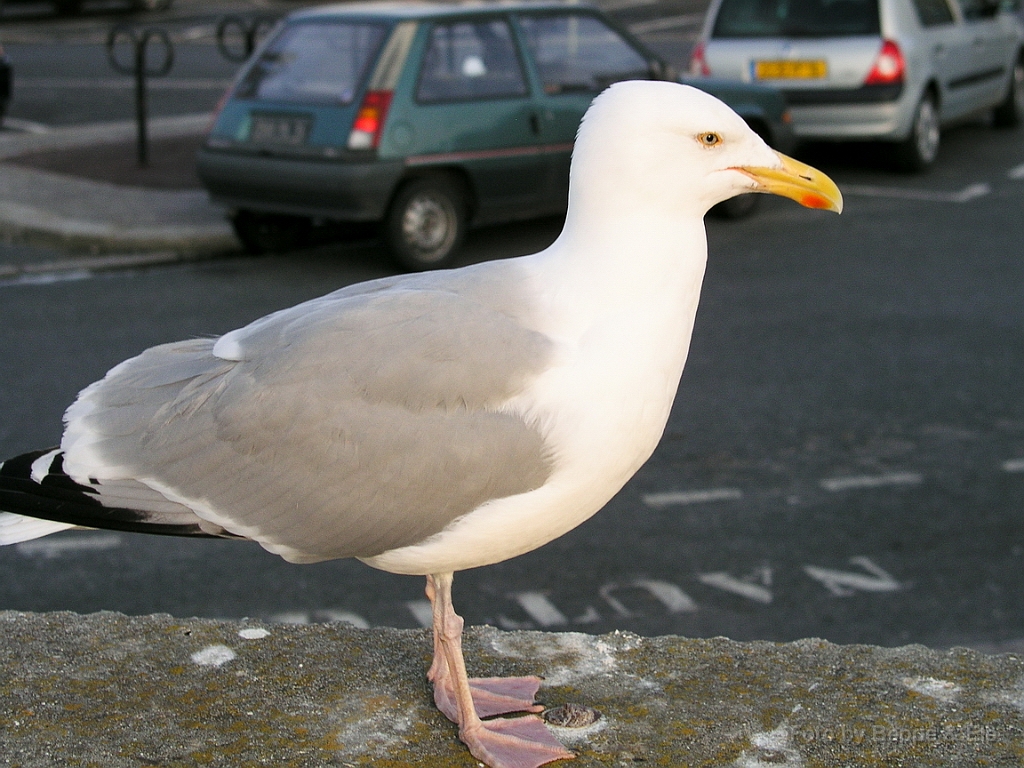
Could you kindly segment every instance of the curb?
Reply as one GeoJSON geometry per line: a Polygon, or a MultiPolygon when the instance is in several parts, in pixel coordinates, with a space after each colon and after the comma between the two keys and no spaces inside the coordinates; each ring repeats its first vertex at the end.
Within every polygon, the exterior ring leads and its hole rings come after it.
{"type": "Polygon", "coordinates": [[[26,264],[0,264],[0,284],[26,284],[48,282],[54,276],[76,273],[90,273],[99,271],[129,269],[206,260],[221,255],[234,255],[222,252],[192,253],[182,253],[171,251],[157,251],[148,253],[121,254],[101,256],[83,256],[26,264]]]}
{"type": "MultiPolygon", "coordinates": [[[[174,191],[122,186],[12,165],[0,165],[0,236],[5,242],[51,247],[68,252],[69,260],[28,267],[0,264],[0,278],[27,272],[49,272],[85,267],[71,264],[77,254],[92,257],[102,254],[138,254],[142,252],[157,252],[146,257],[147,264],[239,251],[240,246],[222,212],[210,203],[205,192],[196,190],[174,191]]],[[[135,121],[120,122],[58,128],[42,133],[0,135],[0,161],[37,151],[79,148],[129,140],[135,136],[135,121]]],[[[210,115],[204,114],[151,119],[148,134],[155,139],[199,134],[209,125],[210,115]]]]}

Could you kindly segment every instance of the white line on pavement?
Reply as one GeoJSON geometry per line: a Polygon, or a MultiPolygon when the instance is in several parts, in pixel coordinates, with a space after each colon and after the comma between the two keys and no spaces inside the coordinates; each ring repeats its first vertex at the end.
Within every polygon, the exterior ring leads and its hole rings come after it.
{"type": "Polygon", "coordinates": [[[865,475],[829,478],[820,481],[820,485],[827,491],[834,492],[855,489],[875,488],[889,486],[900,486],[919,485],[923,480],[922,474],[911,472],[897,472],[878,475],[865,475]]]}
{"type": "Polygon", "coordinates": [[[863,185],[843,185],[841,192],[845,194],[856,196],[903,199],[931,202],[965,203],[991,193],[991,186],[985,183],[974,183],[957,192],[948,192],[932,190],[863,185]]]}
{"type": "Polygon", "coordinates": [[[41,556],[49,559],[68,553],[74,553],[86,551],[101,551],[119,547],[121,543],[121,536],[116,534],[98,535],[94,533],[68,538],[40,539],[17,544],[15,548],[20,554],[41,556]]]}
{"type": "Polygon", "coordinates": [[[9,117],[4,119],[4,128],[26,133],[37,134],[47,134],[53,131],[51,127],[41,123],[9,117]]]}
{"type": "Polygon", "coordinates": [[[1017,458],[1015,459],[1011,459],[1003,462],[1002,469],[1007,472],[1024,472],[1024,458],[1017,458]]]}
{"type": "Polygon", "coordinates": [[[770,605],[773,599],[772,591],[764,586],[739,579],[726,572],[714,572],[698,574],[698,580],[707,585],[745,597],[765,605],[770,605]]]}
{"type": "Polygon", "coordinates": [[[717,488],[693,491],[671,492],[648,494],[643,496],[643,502],[649,506],[657,508],[675,505],[684,505],[729,500],[736,500],[742,498],[743,494],[741,490],[733,488],[717,488]]]}
{"type": "Polygon", "coordinates": [[[1023,163],[1011,169],[1007,174],[1009,178],[1017,180],[1024,180],[1024,163],[1023,163]]]}

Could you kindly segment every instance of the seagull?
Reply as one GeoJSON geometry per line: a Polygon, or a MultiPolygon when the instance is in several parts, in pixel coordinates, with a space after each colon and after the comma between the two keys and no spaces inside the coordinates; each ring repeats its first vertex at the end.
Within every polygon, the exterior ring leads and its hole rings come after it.
{"type": "Polygon", "coordinates": [[[433,611],[433,659],[428,672],[436,706],[454,723],[473,756],[492,768],[532,768],[571,756],[537,715],[540,678],[468,678],[461,645],[463,622],[452,606],[453,573],[499,562],[536,549],[589,519],[616,494],[658,446],[676,394],[693,330],[707,254],[703,216],[713,205],[743,192],[773,192],[812,208],[842,211],[842,195],[827,175],[772,150],[725,104],[696,88],[668,82],[632,81],[612,85],[594,100],[579,129],[571,166],[569,203],[564,229],[553,244],[536,254],[445,271],[388,277],[347,287],[267,316],[215,339],[201,338],[156,346],[118,365],[82,392],[66,412],[61,447],[24,454],[0,464],[0,544],[10,544],[77,527],[252,540],[292,563],[353,557],[388,572],[424,576],[433,611]]]}

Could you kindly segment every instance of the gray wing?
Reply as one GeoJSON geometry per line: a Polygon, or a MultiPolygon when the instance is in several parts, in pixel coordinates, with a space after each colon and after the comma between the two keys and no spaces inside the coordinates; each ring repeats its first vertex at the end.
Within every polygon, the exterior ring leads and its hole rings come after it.
{"type": "Polygon", "coordinates": [[[551,341],[480,301],[445,290],[419,287],[412,281],[331,295],[269,317],[227,336],[225,360],[214,354],[214,340],[196,340],[155,347],[114,369],[105,379],[86,390],[69,410],[65,448],[69,473],[135,478],[192,507],[201,518],[253,539],[291,559],[306,561],[353,556],[367,557],[423,540],[486,501],[539,488],[551,471],[539,431],[517,417],[497,410],[542,371],[551,353],[551,341]]]}

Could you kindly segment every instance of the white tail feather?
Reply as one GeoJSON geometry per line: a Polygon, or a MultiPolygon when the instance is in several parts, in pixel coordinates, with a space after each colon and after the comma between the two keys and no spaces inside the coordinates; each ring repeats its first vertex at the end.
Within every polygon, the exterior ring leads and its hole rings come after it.
{"type": "Polygon", "coordinates": [[[73,524],[57,522],[33,518],[11,513],[0,512],[0,546],[10,545],[43,537],[64,530],[77,527],[73,524]]]}

